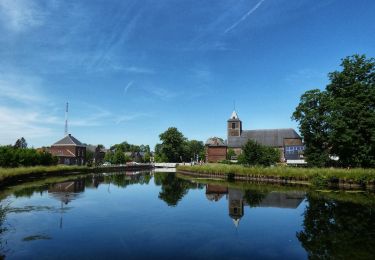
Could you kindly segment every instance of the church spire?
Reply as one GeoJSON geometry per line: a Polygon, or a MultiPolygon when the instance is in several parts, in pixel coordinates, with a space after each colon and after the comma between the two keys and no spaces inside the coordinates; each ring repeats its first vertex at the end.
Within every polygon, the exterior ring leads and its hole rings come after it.
{"type": "Polygon", "coordinates": [[[231,118],[229,119],[237,119],[238,121],[239,118],[237,113],[234,109],[231,115],[231,118]]]}

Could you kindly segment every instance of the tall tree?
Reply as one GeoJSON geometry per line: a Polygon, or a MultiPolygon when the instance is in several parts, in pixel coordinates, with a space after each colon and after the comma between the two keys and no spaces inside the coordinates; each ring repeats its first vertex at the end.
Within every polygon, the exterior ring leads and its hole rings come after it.
{"type": "Polygon", "coordinates": [[[364,56],[354,55],[343,60],[341,65],[344,70],[330,73],[329,76],[331,82],[327,87],[327,93],[330,97],[330,123],[332,130],[331,135],[332,153],[338,155],[342,164],[346,166],[357,166],[368,167],[375,166],[375,58],[368,59],[364,56]]]}
{"type": "Polygon", "coordinates": [[[343,166],[368,167],[375,167],[375,60],[372,58],[368,59],[363,55],[355,55],[343,59],[341,65],[343,71],[335,71],[329,74],[330,82],[324,91],[315,90],[311,90],[302,95],[300,102],[296,110],[293,114],[292,118],[299,122],[301,135],[303,136],[305,142],[306,148],[305,154],[309,163],[315,166],[325,166],[330,162],[329,157],[330,155],[338,157],[338,163],[343,166]]]}
{"type": "Polygon", "coordinates": [[[169,162],[177,162],[181,161],[181,157],[183,156],[183,152],[184,148],[183,146],[186,139],[181,132],[179,132],[177,128],[173,127],[170,127],[163,133],[159,135],[160,139],[162,142],[161,149],[163,154],[165,155],[169,162]]]}
{"type": "Polygon", "coordinates": [[[15,148],[19,148],[23,149],[27,148],[27,143],[25,139],[24,138],[23,136],[22,138],[18,139],[17,140],[14,146],[15,148]]]}

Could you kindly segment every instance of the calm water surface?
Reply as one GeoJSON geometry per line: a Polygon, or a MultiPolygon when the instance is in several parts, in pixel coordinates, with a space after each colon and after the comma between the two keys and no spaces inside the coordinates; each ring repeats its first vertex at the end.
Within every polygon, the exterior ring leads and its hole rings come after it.
{"type": "Polygon", "coordinates": [[[308,191],[302,188],[238,183],[210,183],[183,179],[174,173],[147,173],[125,173],[58,178],[10,187],[0,192],[1,203],[0,220],[0,255],[8,259],[78,259],[163,258],[242,259],[246,258],[259,259],[319,259],[323,258],[344,259],[372,259],[375,254],[374,194],[327,193],[308,191]]]}

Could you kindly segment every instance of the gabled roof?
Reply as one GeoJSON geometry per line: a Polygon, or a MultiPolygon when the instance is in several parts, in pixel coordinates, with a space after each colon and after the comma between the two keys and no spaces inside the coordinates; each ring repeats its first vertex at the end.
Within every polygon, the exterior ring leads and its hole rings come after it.
{"type": "Polygon", "coordinates": [[[239,137],[228,136],[228,147],[241,147],[246,144],[248,140],[252,140],[258,143],[266,146],[275,147],[280,147],[284,146],[284,139],[302,139],[295,130],[291,128],[286,129],[272,129],[252,130],[242,131],[241,136],[239,137]]]}
{"type": "Polygon", "coordinates": [[[57,142],[52,145],[53,146],[64,146],[68,145],[75,146],[80,146],[84,147],[84,145],[78,140],[70,134],[69,134],[57,142]]]}

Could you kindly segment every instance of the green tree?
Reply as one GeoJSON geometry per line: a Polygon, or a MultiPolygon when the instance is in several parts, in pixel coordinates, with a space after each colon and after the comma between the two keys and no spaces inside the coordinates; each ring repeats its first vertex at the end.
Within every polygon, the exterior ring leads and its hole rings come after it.
{"type": "Polygon", "coordinates": [[[143,144],[139,146],[139,151],[142,152],[146,153],[150,153],[150,149],[149,145],[143,145],[143,144]]]}
{"type": "Polygon", "coordinates": [[[15,148],[19,148],[23,149],[27,148],[27,143],[25,139],[24,138],[23,136],[22,138],[18,139],[17,140],[14,146],[15,148]]]}
{"type": "Polygon", "coordinates": [[[179,132],[177,128],[173,127],[170,127],[163,133],[159,135],[161,142],[162,140],[161,149],[161,154],[165,155],[166,159],[167,157],[168,162],[178,162],[182,160],[180,159],[183,155],[184,147],[184,143],[186,139],[181,132],[179,132]]]}
{"type": "Polygon", "coordinates": [[[94,152],[90,150],[86,149],[85,162],[86,160],[87,165],[91,166],[93,162],[94,156],[94,152]]]}
{"type": "Polygon", "coordinates": [[[304,153],[308,163],[311,166],[323,167],[329,163],[329,130],[330,132],[328,121],[329,114],[328,113],[328,102],[329,98],[326,93],[316,89],[308,91],[301,96],[300,102],[293,114],[292,118],[300,123],[299,129],[304,139],[305,145],[305,149],[304,153]]]}
{"type": "Polygon", "coordinates": [[[330,117],[329,123],[331,127],[331,153],[339,156],[340,162],[345,166],[375,167],[375,58],[368,59],[364,56],[354,55],[343,60],[341,65],[343,69],[329,74],[329,78],[331,82],[327,87],[327,93],[330,97],[330,117]]]}
{"type": "Polygon", "coordinates": [[[242,148],[243,151],[241,155],[240,155],[238,159],[239,163],[247,165],[256,165],[269,166],[276,163],[280,161],[280,154],[279,150],[276,149],[271,147],[267,147],[260,144],[252,140],[249,140],[242,148]]]}
{"type": "Polygon", "coordinates": [[[126,163],[126,159],[127,159],[124,153],[121,149],[117,149],[115,153],[114,154],[113,159],[113,163],[116,164],[121,164],[126,163]]]}
{"type": "Polygon", "coordinates": [[[231,160],[233,156],[237,156],[236,155],[235,151],[231,148],[229,148],[227,152],[227,160],[231,160]]]}
{"type": "Polygon", "coordinates": [[[143,159],[143,162],[146,163],[150,163],[151,157],[151,153],[149,152],[145,152],[143,159]]]}
{"type": "Polygon", "coordinates": [[[340,165],[344,166],[367,167],[375,167],[375,62],[374,58],[367,59],[364,55],[355,55],[343,59],[341,64],[342,70],[329,73],[330,82],[324,91],[314,90],[309,91],[302,95],[300,102],[293,115],[292,118],[299,122],[301,135],[303,136],[305,142],[306,148],[305,154],[309,163],[316,166],[325,166],[330,163],[329,156],[338,156],[340,165]]]}
{"type": "Polygon", "coordinates": [[[104,161],[107,162],[114,163],[114,152],[110,151],[108,151],[105,155],[104,157],[104,161]]]}
{"type": "Polygon", "coordinates": [[[204,145],[202,141],[194,140],[187,140],[184,145],[185,146],[184,151],[183,157],[185,161],[190,161],[191,159],[196,160],[198,155],[199,158],[200,157],[202,153],[203,151],[204,153],[204,145]]]}

